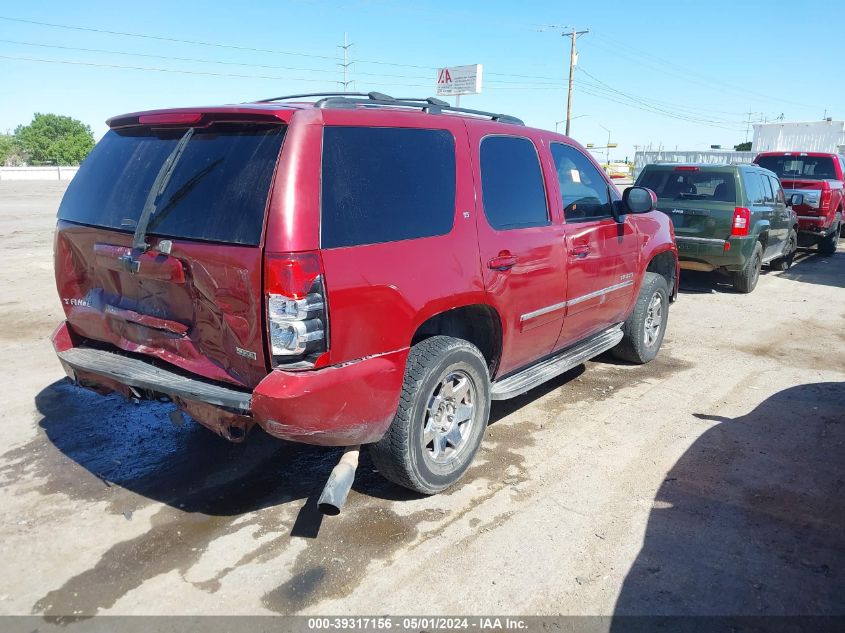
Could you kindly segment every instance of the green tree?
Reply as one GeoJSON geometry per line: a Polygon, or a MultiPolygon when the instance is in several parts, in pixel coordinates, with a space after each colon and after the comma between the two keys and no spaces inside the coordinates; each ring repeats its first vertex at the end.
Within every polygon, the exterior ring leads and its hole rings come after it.
{"type": "Polygon", "coordinates": [[[747,141],[734,146],[735,150],[738,151],[751,151],[752,146],[752,142],[748,141],[747,141]]]}
{"type": "Polygon", "coordinates": [[[21,149],[32,164],[57,163],[63,165],[77,165],[84,159],[94,146],[94,138],[89,126],[73,118],[59,115],[36,113],[31,123],[26,126],[19,126],[15,131],[15,138],[21,149]]]}
{"type": "Polygon", "coordinates": [[[15,140],[14,136],[7,134],[0,134],[0,166],[5,165],[8,158],[13,152],[15,148],[15,140]]]}

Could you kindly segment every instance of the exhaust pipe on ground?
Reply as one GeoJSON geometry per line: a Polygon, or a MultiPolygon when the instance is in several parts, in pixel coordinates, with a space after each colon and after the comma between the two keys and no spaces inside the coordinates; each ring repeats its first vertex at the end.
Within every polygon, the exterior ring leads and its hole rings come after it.
{"type": "Polygon", "coordinates": [[[318,501],[318,509],[322,514],[332,516],[338,515],[341,511],[353,483],[359,459],[360,445],[345,447],[344,453],[332,471],[318,501]]]}

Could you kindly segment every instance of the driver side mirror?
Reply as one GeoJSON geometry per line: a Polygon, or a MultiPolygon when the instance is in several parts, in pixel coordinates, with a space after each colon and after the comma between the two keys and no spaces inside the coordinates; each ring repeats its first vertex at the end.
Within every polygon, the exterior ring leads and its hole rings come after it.
{"type": "Polygon", "coordinates": [[[633,186],[625,190],[622,197],[623,204],[629,213],[638,214],[647,213],[654,210],[656,206],[657,200],[656,194],[649,189],[643,187],[633,186]]]}
{"type": "Polygon", "coordinates": [[[799,206],[804,203],[804,198],[803,194],[797,193],[793,193],[790,197],[788,201],[787,206],[792,207],[799,206]]]}

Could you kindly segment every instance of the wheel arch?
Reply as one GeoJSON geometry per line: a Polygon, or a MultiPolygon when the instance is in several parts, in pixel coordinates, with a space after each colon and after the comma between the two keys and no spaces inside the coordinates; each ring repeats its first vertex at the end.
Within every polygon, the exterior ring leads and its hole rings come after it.
{"type": "Polygon", "coordinates": [[[476,346],[485,358],[492,380],[500,363],[502,350],[502,323],[498,312],[488,304],[477,303],[455,307],[429,316],[415,331],[411,341],[411,345],[436,335],[444,335],[466,340],[476,346]]]}
{"type": "Polygon", "coordinates": [[[646,266],[645,272],[653,272],[659,274],[665,278],[670,292],[670,298],[673,302],[677,296],[677,292],[679,279],[679,272],[678,259],[676,254],[673,250],[667,249],[653,255],[646,266]]]}

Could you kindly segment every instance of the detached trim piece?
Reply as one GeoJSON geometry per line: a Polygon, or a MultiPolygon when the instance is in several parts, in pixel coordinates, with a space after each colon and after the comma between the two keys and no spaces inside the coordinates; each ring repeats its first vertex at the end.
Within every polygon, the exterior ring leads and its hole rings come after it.
{"type": "Polygon", "coordinates": [[[623,337],[621,323],[598,333],[552,357],[524,369],[515,374],[492,383],[491,398],[495,400],[502,400],[518,396],[554,377],[561,374],[602,353],[614,347],[623,337]]]}
{"type": "Polygon", "coordinates": [[[237,410],[246,413],[250,411],[251,393],[241,391],[192,379],[170,371],[156,367],[145,361],[91,348],[77,347],[58,352],[59,359],[75,370],[96,374],[135,388],[154,391],[159,393],[237,410]]]}

